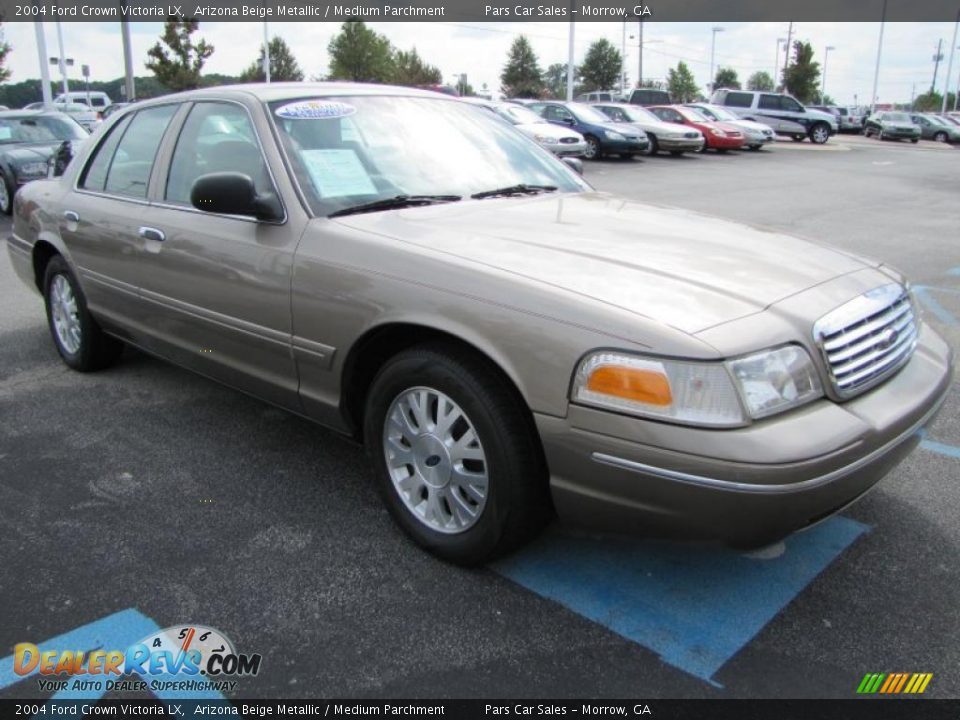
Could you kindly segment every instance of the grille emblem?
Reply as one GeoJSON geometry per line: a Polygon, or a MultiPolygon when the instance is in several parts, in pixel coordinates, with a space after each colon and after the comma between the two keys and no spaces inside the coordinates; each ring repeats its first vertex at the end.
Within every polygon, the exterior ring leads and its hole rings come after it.
{"type": "Polygon", "coordinates": [[[884,350],[889,348],[894,345],[899,335],[899,334],[894,328],[888,328],[879,336],[877,344],[878,349],[884,350]]]}

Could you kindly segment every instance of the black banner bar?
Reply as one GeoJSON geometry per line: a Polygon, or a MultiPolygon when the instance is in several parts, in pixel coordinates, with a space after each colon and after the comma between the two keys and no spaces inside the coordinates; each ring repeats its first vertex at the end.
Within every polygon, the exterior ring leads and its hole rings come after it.
{"type": "Polygon", "coordinates": [[[528,0],[395,0],[391,2],[351,0],[29,0],[0,0],[0,14],[5,22],[44,21],[98,22],[107,21],[159,21],[171,16],[195,18],[199,20],[248,22],[253,21],[290,22],[318,21],[339,22],[352,18],[381,22],[479,21],[604,22],[642,19],[657,22],[746,22],[805,21],[809,22],[954,21],[958,15],[957,0],[912,0],[908,2],[886,2],[882,0],[723,0],[528,0]]]}
{"type": "Polygon", "coordinates": [[[143,717],[193,718],[445,718],[453,720],[467,720],[497,718],[604,718],[651,718],[675,720],[956,720],[960,715],[960,700],[894,699],[872,697],[849,700],[562,700],[302,700],[162,701],[151,699],[86,701],[44,700],[0,700],[0,718],[120,718],[124,720],[143,717]]]}

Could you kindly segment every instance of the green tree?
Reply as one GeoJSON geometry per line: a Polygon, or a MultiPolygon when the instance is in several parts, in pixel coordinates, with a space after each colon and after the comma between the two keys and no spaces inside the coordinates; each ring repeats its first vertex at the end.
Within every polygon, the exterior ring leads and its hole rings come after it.
{"type": "Polygon", "coordinates": [[[756,91],[772,92],[775,88],[775,82],[771,75],[764,71],[757,71],[751,75],[747,82],[747,90],[756,91]]]}
{"type": "Polygon", "coordinates": [[[397,51],[393,57],[393,73],[392,82],[401,85],[414,86],[442,84],[442,73],[438,68],[423,61],[414,46],[409,52],[403,51],[397,51]]]}
{"type": "Polygon", "coordinates": [[[819,96],[820,64],[813,60],[814,51],[811,44],[803,41],[795,41],[793,46],[794,55],[789,67],[783,72],[783,81],[785,91],[797,98],[801,103],[813,103],[819,96]]]}
{"type": "MultiPolygon", "coordinates": [[[[566,97],[567,79],[567,75],[568,63],[553,63],[543,73],[542,82],[545,92],[548,97],[555,99],[562,99],[566,97]]],[[[578,74],[579,68],[574,67],[574,86],[580,84],[580,79],[578,74]]]]}
{"type": "Polygon", "coordinates": [[[503,91],[508,97],[533,98],[539,97],[543,90],[542,75],[537,57],[531,45],[525,36],[521,35],[513,41],[510,49],[507,62],[501,74],[501,80],[503,91]]]}
{"type": "MultiPolygon", "coordinates": [[[[270,67],[271,81],[300,81],[304,80],[304,74],[287,43],[280,37],[274,37],[269,42],[270,67]]],[[[264,82],[266,78],[263,67],[264,61],[264,55],[263,46],[261,45],[258,58],[242,72],[240,78],[241,82],[264,82]]]]}
{"type": "Polygon", "coordinates": [[[579,69],[584,92],[609,89],[619,85],[619,79],[622,68],[622,55],[605,37],[591,43],[583,63],[579,69]]]}
{"type": "Polygon", "coordinates": [[[742,87],[736,71],[732,68],[719,67],[717,71],[713,83],[713,89],[725,88],[738,90],[742,87]]]}
{"type": "Polygon", "coordinates": [[[363,21],[349,20],[344,22],[339,33],[332,38],[328,46],[328,52],[330,56],[329,80],[349,80],[359,82],[390,82],[393,75],[393,49],[387,38],[368,28],[363,21]]]}
{"type": "Polygon", "coordinates": [[[202,39],[197,43],[193,42],[191,36],[199,27],[199,23],[194,19],[179,19],[171,15],[166,21],[161,39],[148,52],[147,69],[151,70],[162,85],[174,91],[193,89],[199,86],[202,67],[214,51],[214,47],[202,39]]]}
{"type": "MultiPolygon", "coordinates": [[[[941,93],[934,91],[929,91],[916,97],[913,103],[913,110],[917,112],[940,112],[943,102],[943,97],[941,93]]],[[[947,99],[947,109],[952,110],[954,106],[955,96],[954,92],[948,92],[947,99]]]]}
{"type": "Polygon", "coordinates": [[[698,99],[701,93],[689,68],[683,61],[679,61],[676,69],[669,69],[668,74],[668,90],[673,102],[682,103],[692,102],[698,99]]]}
{"type": "MultiPolygon", "coordinates": [[[[13,48],[5,40],[0,43],[0,82],[6,82],[11,76],[12,72],[6,65],[6,59],[13,48]]],[[[2,22],[0,22],[0,27],[2,27],[2,22]]],[[[0,35],[2,35],[2,30],[0,30],[0,35]]]]}

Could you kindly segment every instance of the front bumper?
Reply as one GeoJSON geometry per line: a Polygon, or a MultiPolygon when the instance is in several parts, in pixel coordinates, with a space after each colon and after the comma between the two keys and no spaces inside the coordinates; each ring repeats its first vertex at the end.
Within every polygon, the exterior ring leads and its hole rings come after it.
{"type": "Polygon", "coordinates": [[[559,157],[578,157],[583,156],[586,150],[586,141],[579,141],[574,143],[564,143],[548,144],[544,143],[540,145],[559,157]]]}
{"type": "Polygon", "coordinates": [[[765,144],[771,143],[775,141],[775,138],[773,134],[768,134],[760,132],[754,133],[747,133],[745,144],[750,147],[759,147],[765,144]]]}
{"type": "Polygon", "coordinates": [[[704,144],[704,140],[700,137],[692,138],[675,138],[657,137],[659,149],[666,151],[673,151],[696,152],[700,150],[704,144]]]}
{"type": "Polygon", "coordinates": [[[745,136],[742,134],[738,137],[719,137],[712,135],[706,135],[706,144],[709,149],[739,149],[747,144],[745,136]]]}
{"type": "Polygon", "coordinates": [[[842,405],[826,400],[736,430],[711,430],[677,426],[571,405],[567,417],[535,416],[551,472],[551,487],[555,506],[562,521],[593,531],[651,535],[721,541],[740,546],[755,546],[772,542],[831,515],[864,494],[911,451],[919,441],[919,430],[931,423],[946,396],[952,378],[952,356],[948,345],[928,327],[924,327],[914,357],[900,372],[876,388],[842,405]]]}
{"type": "Polygon", "coordinates": [[[615,140],[605,139],[601,140],[601,148],[604,153],[624,154],[625,153],[640,153],[646,150],[649,146],[649,140],[646,138],[634,140],[615,140]]]}

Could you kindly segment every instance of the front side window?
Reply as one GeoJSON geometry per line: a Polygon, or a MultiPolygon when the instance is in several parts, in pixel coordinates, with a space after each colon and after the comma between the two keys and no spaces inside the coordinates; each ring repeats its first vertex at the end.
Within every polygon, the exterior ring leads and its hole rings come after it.
{"type": "Polygon", "coordinates": [[[192,108],[179,135],[170,168],[164,197],[168,202],[189,205],[191,190],[196,179],[205,174],[220,172],[239,172],[251,178],[258,194],[272,190],[268,171],[249,116],[243,108],[232,103],[200,102],[192,108]]]}
{"type": "Polygon", "coordinates": [[[803,112],[803,106],[799,104],[796,100],[791,97],[781,97],[782,110],[790,112],[803,112]]]}
{"type": "Polygon", "coordinates": [[[358,204],[405,195],[456,196],[467,198],[472,194],[520,184],[552,186],[561,192],[582,191],[588,186],[552,156],[486,110],[444,98],[388,96],[345,96],[276,101],[268,106],[295,175],[314,213],[323,216],[358,204]],[[346,138],[343,130],[348,123],[351,130],[346,138]]]}
{"type": "Polygon", "coordinates": [[[760,96],[758,108],[766,110],[778,110],[782,109],[781,98],[777,95],[764,94],[760,96]]]}
{"type": "Polygon", "coordinates": [[[101,144],[87,168],[79,186],[87,189],[137,198],[146,198],[149,181],[158,148],[168,125],[176,109],[177,105],[165,105],[142,110],[124,119],[113,128],[107,140],[101,144]]]}

